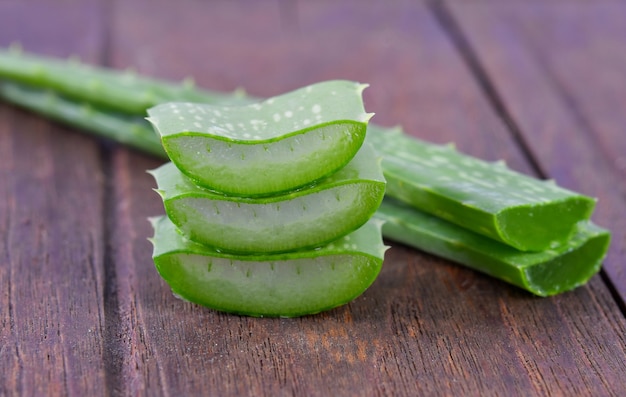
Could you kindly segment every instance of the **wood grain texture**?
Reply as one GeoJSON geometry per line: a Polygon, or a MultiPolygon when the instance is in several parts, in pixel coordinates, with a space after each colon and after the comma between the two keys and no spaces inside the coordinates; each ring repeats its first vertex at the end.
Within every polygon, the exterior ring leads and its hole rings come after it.
{"type": "Polygon", "coordinates": [[[476,52],[499,94],[545,174],[564,186],[600,198],[593,220],[612,231],[612,243],[604,268],[618,293],[622,302],[626,302],[626,271],[623,266],[626,249],[626,176],[624,165],[626,115],[621,110],[626,102],[626,28],[624,21],[626,5],[614,2],[601,4],[581,3],[567,4],[550,2],[546,3],[465,6],[458,3],[451,4],[451,8],[469,42],[476,52]]]}
{"type": "MultiPolygon", "coordinates": [[[[427,254],[396,244],[388,251],[381,275],[371,288],[349,305],[315,316],[292,319],[259,319],[223,314],[176,299],[155,271],[151,257],[149,216],[164,213],[148,170],[160,161],[119,146],[112,146],[0,103],[0,355],[0,395],[257,395],[280,396],[561,395],[618,396],[626,387],[626,320],[601,277],[574,291],[546,299],[535,298],[511,286],[427,254]]],[[[532,164],[511,127],[454,41],[454,35],[428,4],[417,1],[194,1],[136,0],[105,2],[71,0],[50,2],[0,1],[0,45],[20,40],[27,50],[62,56],[77,53],[90,62],[135,68],[142,73],[176,80],[191,74],[202,87],[224,90],[244,87],[254,95],[269,96],[323,79],[344,78],[369,82],[365,104],[378,124],[402,124],[409,133],[436,142],[455,142],[462,151],[490,160],[505,159],[511,167],[530,174],[540,171],[566,185],[602,195],[600,219],[618,218],[619,200],[605,179],[619,180],[619,150],[602,146],[625,143],[613,125],[623,125],[617,115],[602,132],[593,99],[584,98],[584,88],[571,86],[586,67],[573,72],[547,50],[570,44],[564,31],[571,26],[619,46],[605,35],[621,31],[607,15],[608,27],[591,26],[578,11],[566,11],[566,22],[556,16],[560,7],[526,6],[508,9],[492,6],[461,6],[452,10],[524,137],[540,132],[530,147],[539,167],[532,164]],[[585,166],[573,170],[563,159],[574,159],[585,166]],[[580,129],[581,115],[589,126],[580,129]]],[[[610,58],[608,69],[614,76],[621,61],[594,39],[594,56],[610,58]]],[[[591,81],[591,97],[603,97],[605,83],[591,81]]],[[[623,251],[612,251],[615,267],[624,260],[623,251]]],[[[610,98],[621,98],[617,88],[610,98]]]]}
{"type": "MultiPolygon", "coordinates": [[[[104,308],[103,300],[104,278],[102,258],[104,249],[103,227],[103,179],[98,145],[93,139],[6,105],[0,103],[0,237],[0,370],[0,395],[68,395],[73,396],[96,395],[107,389],[103,360],[104,308]]],[[[0,2],[0,46],[19,41],[28,50],[59,56],[66,56],[75,53],[95,62],[101,35],[97,3],[85,2],[78,5],[23,2],[0,2]]]]}
{"type": "MultiPolygon", "coordinates": [[[[217,395],[541,395],[551,394],[614,395],[624,387],[624,320],[602,280],[596,276],[587,287],[549,299],[538,299],[507,285],[437,258],[397,245],[389,251],[380,277],[364,295],[347,306],[320,315],[296,319],[255,319],[221,314],[175,299],[154,271],[146,238],[150,233],[145,217],[162,212],[157,196],[149,190],[155,185],[143,171],[155,165],[153,161],[120,148],[113,155],[110,175],[113,194],[108,203],[114,216],[110,224],[117,313],[114,375],[117,391],[153,395],[211,393],[217,395]]],[[[286,10],[278,3],[182,1],[178,3],[136,1],[116,3],[113,15],[110,64],[119,67],[135,66],[143,73],[177,79],[190,74],[204,87],[226,90],[244,87],[255,95],[268,96],[322,79],[347,78],[371,83],[366,95],[368,110],[377,112],[376,121],[383,124],[402,124],[412,134],[437,142],[455,141],[463,151],[491,160],[503,158],[515,169],[529,173],[534,171],[430,8],[418,2],[299,2],[286,10]],[[172,26],[161,40],[163,26],[172,26]]]]}

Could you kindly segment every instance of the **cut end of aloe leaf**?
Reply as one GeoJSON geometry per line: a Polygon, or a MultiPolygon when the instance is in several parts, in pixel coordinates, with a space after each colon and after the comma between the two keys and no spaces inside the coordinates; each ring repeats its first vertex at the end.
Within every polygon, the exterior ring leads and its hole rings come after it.
{"type": "Polygon", "coordinates": [[[370,114],[364,111],[362,96],[363,85],[347,81],[330,81],[312,85],[257,103],[239,106],[217,106],[189,103],[167,103],[148,109],[149,120],[161,137],[163,145],[170,158],[180,170],[198,183],[211,189],[229,194],[243,196],[262,196],[295,189],[304,186],[329,175],[345,165],[355,154],[363,143],[370,114]]]}
{"type": "Polygon", "coordinates": [[[260,317],[293,317],[317,313],[346,304],[360,295],[371,285],[379,273],[382,265],[385,248],[382,242],[380,228],[375,222],[367,223],[356,231],[328,245],[315,250],[294,252],[275,255],[262,255],[232,256],[186,240],[176,230],[174,225],[164,216],[155,223],[154,248],[153,258],[158,271],[176,295],[186,300],[221,311],[260,317]]]}
{"type": "Polygon", "coordinates": [[[595,205],[595,200],[587,197],[573,195],[564,200],[546,201],[527,206],[511,207],[498,214],[496,224],[500,232],[501,241],[523,251],[541,251],[562,244],[566,244],[576,231],[578,222],[582,219],[588,219],[595,205]]]}
{"type": "Polygon", "coordinates": [[[530,266],[523,272],[530,291],[539,296],[550,296],[572,290],[587,283],[589,279],[599,271],[602,265],[602,261],[607,253],[610,242],[610,233],[606,230],[589,223],[585,222],[578,227],[576,234],[566,244],[567,248],[562,250],[562,254],[549,261],[534,266],[530,266]]]}
{"type": "Polygon", "coordinates": [[[227,252],[247,253],[254,252],[282,252],[316,247],[336,239],[360,227],[374,214],[384,196],[385,184],[380,167],[372,148],[366,144],[347,165],[331,176],[308,188],[281,195],[262,198],[244,198],[219,194],[195,185],[178,170],[172,163],[168,163],[151,172],[159,188],[155,190],[162,197],[168,216],[184,235],[196,242],[214,247],[227,252]]]}
{"type": "Polygon", "coordinates": [[[584,284],[598,271],[607,252],[610,236],[609,232],[587,221],[580,222],[577,226],[576,232],[566,243],[547,250],[535,252],[523,252],[504,244],[408,206],[396,200],[385,198],[375,216],[386,221],[382,228],[385,237],[453,261],[487,274],[517,286],[539,296],[549,296],[570,290],[584,284]]]}

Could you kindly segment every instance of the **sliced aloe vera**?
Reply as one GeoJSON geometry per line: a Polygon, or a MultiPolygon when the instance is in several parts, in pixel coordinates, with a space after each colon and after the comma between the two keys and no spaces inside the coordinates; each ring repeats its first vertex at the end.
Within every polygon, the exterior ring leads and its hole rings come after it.
{"type": "Polygon", "coordinates": [[[385,129],[369,126],[367,139],[383,158],[383,172],[387,180],[387,195],[398,199],[424,211],[524,251],[541,251],[560,244],[565,244],[575,231],[578,222],[589,219],[595,205],[595,199],[559,187],[554,183],[533,178],[514,171],[499,163],[491,163],[459,153],[451,147],[428,144],[404,134],[398,129],[385,129]]]}
{"type": "Polygon", "coordinates": [[[254,104],[238,106],[219,106],[189,103],[167,103],[148,109],[149,119],[161,137],[164,148],[170,158],[180,170],[198,183],[211,189],[229,194],[243,196],[263,196],[291,190],[309,184],[336,171],[345,165],[356,153],[363,143],[370,114],[364,112],[362,92],[367,85],[346,81],[329,81],[312,85],[254,104]]]}
{"type": "Polygon", "coordinates": [[[382,243],[379,221],[372,220],[354,232],[319,249],[279,254],[235,255],[223,253],[185,239],[166,216],[151,219],[155,232],[152,242],[154,246],[153,257],[158,272],[170,286],[175,294],[186,300],[222,311],[254,316],[293,317],[325,311],[349,302],[361,294],[373,283],[381,268],[386,247],[382,243]]]}
{"type": "Polygon", "coordinates": [[[587,221],[582,221],[577,225],[576,232],[568,242],[556,248],[538,252],[523,252],[426,213],[419,211],[393,199],[385,198],[375,217],[384,221],[383,230],[385,237],[456,262],[500,279],[524,289],[538,296],[550,296],[570,290],[586,283],[600,268],[607,251],[610,240],[609,232],[587,221]]]}
{"type": "Polygon", "coordinates": [[[168,163],[151,172],[155,178],[168,216],[186,237],[196,242],[218,248],[224,251],[244,253],[253,252],[277,252],[317,247],[336,239],[360,227],[374,214],[384,196],[385,184],[379,164],[371,147],[364,145],[354,158],[342,169],[311,187],[276,196],[257,198],[246,198],[222,195],[196,185],[179,171],[172,163],[168,163]]]}

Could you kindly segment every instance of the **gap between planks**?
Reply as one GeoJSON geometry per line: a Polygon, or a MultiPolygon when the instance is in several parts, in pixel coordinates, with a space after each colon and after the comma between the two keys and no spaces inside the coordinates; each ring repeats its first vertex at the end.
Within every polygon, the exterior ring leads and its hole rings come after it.
{"type": "MultiPolygon", "coordinates": [[[[476,79],[478,85],[483,91],[488,101],[493,107],[496,114],[501,118],[532,168],[533,172],[540,178],[547,179],[549,175],[543,168],[522,134],[521,129],[516,122],[504,102],[495,85],[490,78],[477,53],[467,39],[461,27],[443,1],[439,0],[426,0],[427,5],[432,11],[443,30],[447,34],[471,73],[476,79]]],[[[573,102],[551,73],[542,65],[555,89],[572,110],[573,114],[581,124],[586,133],[591,134],[591,127],[577,107],[573,106],[573,102]]],[[[603,267],[599,273],[603,282],[622,315],[626,318],[626,303],[622,298],[618,289],[603,267]]]]}

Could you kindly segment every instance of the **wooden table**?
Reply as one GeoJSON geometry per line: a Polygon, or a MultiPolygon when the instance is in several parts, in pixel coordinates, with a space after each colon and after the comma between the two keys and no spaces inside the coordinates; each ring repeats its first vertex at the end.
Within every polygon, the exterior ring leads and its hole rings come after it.
{"type": "Polygon", "coordinates": [[[19,41],[25,50],[56,56],[79,55],[84,61],[171,79],[194,76],[199,86],[225,91],[243,87],[251,94],[267,97],[324,79],[345,78],[372,84],[365,94],[367,108],[379,125],[402,125],[408,133],[435,142],[454,142],[461,151],[489,160],[503,159],[513,168],[599,198],[594,220],[613,232],[613,241],[602,271],[585,286],[553,298],[537,298],[514,287],[439,258],[393,243],[379,278],[366,293],[348,305],[323,314],[297,319],[251,318],[222,314],[176,299],[152,266],[147,217],[164,212],[146,170],[158,166],[160,160],[47,120],[5,103],[0,106],[0,396],[16,395],[329,396],[516,395],[619,396],[626,390],[626,3],[617,1],[330,1],[68,0],[64,1],[0,0],[0,46],[19,41]]]}

